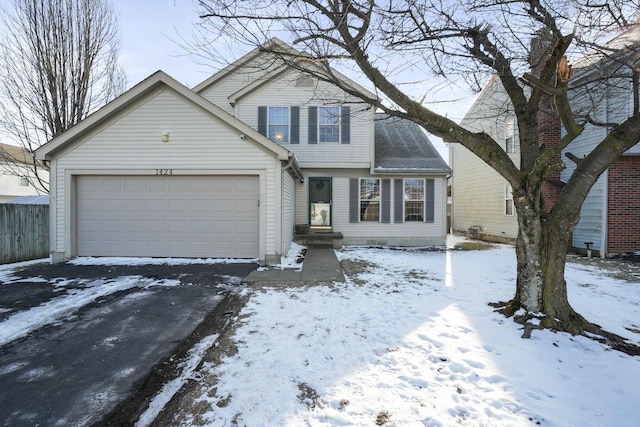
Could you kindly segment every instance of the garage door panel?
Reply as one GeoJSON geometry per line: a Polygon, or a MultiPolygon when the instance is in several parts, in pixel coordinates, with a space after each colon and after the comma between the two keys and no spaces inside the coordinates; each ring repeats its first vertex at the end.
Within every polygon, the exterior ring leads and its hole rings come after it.
{"type": "Polygon", "coordinates": [[[139,230],[144,229],[144,224],[145,224],[144,220],[140,219],[126,219],[124,220],[123,221],[124,225],[123,226],[124,231],[130,233],[135,232],[139,230]]]}
{"type": "Polygon", "coordinates": [[[178,192],[189,192],[190,178],[186,177],[172,177],[168,182],[168,190],[173,193],[178,192]]]}
{"type": "Polygon", "coordinates": [[[77,181],[77,251],[79,255],[108,256],[253,257],[258,257],[258,202],[259,186],[257,176],[245,177],[218,176],[198,177],[156,176],[151,177],[129,176],[116,177],[98,176],[80,176],[77,181]]]}
{"type": "Polygon", "coordinates": [[[168,207],[167,205],[167,201],[164,199],[148,199],[146,202],[146,208],[147,212],[167,212],[168,207]]]}
{"type": "Polygon", "coordinates": [[[168,211],[171,213],[184,213],[188,212],[189,208],[190,201],[186,199],[169,199],[168,202],[168,211]]]}
{"type": "Polygon", "coordinates": [[[188,220],[184,219],[186,220],[170,220],[168,223],[168,231],[171,233],[187,233],[189,229],[189,224],[188,220]]]}
{"type": "Polygon", "coordinates": [[[101,186],[102,191],[105,192],[120,192],[121,190],[122,181],[121,178],[110,178],[102,181],[101,186]]]}
{"type": "Polygon", "coordinates": [[[209,214],[211,211],[211,201],[209,198],[203,199],[198,198],[190,201],[190,211],[193,213],[202,213],[209,214]]]}

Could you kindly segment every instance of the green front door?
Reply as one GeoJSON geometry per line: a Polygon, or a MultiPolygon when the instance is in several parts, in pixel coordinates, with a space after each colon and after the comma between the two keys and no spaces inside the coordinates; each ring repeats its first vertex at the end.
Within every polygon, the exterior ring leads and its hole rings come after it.
{"type": "Polygon", "coordinates": [[[312,228],[327,229],[331,228],[332,224],[332,178],[325,178],[311,177],[309,180],[309,223],[312,228]]]}

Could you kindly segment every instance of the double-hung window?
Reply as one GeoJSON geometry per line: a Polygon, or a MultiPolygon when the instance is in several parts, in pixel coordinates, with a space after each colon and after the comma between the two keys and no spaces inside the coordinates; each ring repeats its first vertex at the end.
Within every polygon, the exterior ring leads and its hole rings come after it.
{"type": "Polygon", "coordinates": [[[258,124],[257,129],[259,133],[267,137],[277,143],[299,144],[300,132],[300,106],[258,106],[258,124]]]}
{"type": "Polygon", "coordinates": [[[508,119],[505,124],[505,151],[508,155],[514,153],[514,149],[515,127],[515,123],[514,119],[508,119]]]}
{"type": "Polygon", "coordinates": [[[511,185],[507,183],[506,185],[505,183],[505,209],[504,214],[508,216],[512,216],[514,213],[513,198],[513,194],[511,185]]]}
{"type": "Polygon", "coordinates": [[[406,222],[413,221],[424,221],[425,195],[425,183],[424,179],[404,179],[404,219],[406,222]]]}
{"type": "Polygon", "coordinates": [[[289,107],[268,107],[268,138],[275,142],[282,143],[289,143],[289,107]]]}
{"type": "Polygon", "coordinates": [[[350,144],[350,121],[351,119],[350,106],[343,105],[341,106],[308,106],[308,144],[329,143],[350,144]]]}
{"type": "Polygon", "coordinates": [[[318,129],[319,141],[320,143],[329,142],[340,142],[340,126],[341,116],[340,107],[336,106],[323,106],[318,108],[318,129]]]}
{"type": "Polygon", "coordinates": [[[381,197],[380,186],[380,179],[366,178],[362,178],[360,181],[359,197],[360,217],[360,221],[380,221],[380,201],[381,197]]]}

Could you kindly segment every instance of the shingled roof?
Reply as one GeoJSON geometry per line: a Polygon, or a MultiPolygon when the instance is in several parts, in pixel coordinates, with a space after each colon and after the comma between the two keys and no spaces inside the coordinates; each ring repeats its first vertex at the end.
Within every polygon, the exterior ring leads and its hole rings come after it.
{"type": "Polygon", "coordinates": [[[375,113],[375,159],[374,170],[379,173],[412,172],[450,173],[451,170],[434,147],[423,130],[416,124],[407,120],[380,113],[375,113]]]}

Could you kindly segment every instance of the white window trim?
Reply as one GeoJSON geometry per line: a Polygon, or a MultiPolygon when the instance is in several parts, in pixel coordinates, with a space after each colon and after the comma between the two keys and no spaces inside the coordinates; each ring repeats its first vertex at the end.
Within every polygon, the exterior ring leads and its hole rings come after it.
{"type": "Polygon", "coordinates": [[[513,201],[513,193],[511,185],[507,183],[505,183],[504,202],[503,207],[503,211],[504,215],[510,217],[514,216],[515,212],[515,207],[513,201]],[[507,207],[506,209],[507,203],[509,200],[511,203],[511,214],[507,213],[507,207]]]}
{"type": "Polygon", "coordinates": [[[511,154],[515,153],[515,119],[511,118],[505,121],[505,139],[504,137],[505,145],[505,151],[507,154],[511,154]],[[506,142],[511,138],[511,146],[509,151],[509,144],[506,142]]]}
{"type": "Polygon", "coordinates": [[[342,120],[341,113],[342,115],[342,110],[341,106],[329,105],[318,105],[317,108],[317,140],[318,144],[340,144],[342,137],[342,120]],[[320,127],[324,125],[321,123],[321,114],[320,112],[322,108],[338,108],[338,141],[321,141],[321,136],[320,127]]]}
{"type": "Polygon", "coordinates": [[[358,217],[358,222],[372,223],[381,222],[381,214],[382,214],[381,210],[382,200],[381,201],[382,195],[382,182],[380,178],[359,178],[358,195],[358,210],[359,208],[358,217]],[[362,199],[362,180],[374,180],[378,181],[378,187],[379,191],[378,198],[379,196],[378,205],[378,221],[370,220],[363,220],[362,215],[361,208],[363,200],[370,200],[368,199],[362,199]]]}
{"type": "Polygon", "coordinates": [[[422,178],[403,178],[403,184],[402,188],[403,194],[403,222],[425,222],[426,206],[425,207],[426,197],[426,179],[422,178]],[[406,203],[409,201],[419,201],[417,200],[411,200],[405,199],[406,193],[406,180],[410,179],[422,181],[423,184],[422,189],[423,190],[422,194],[422,198],[421,200],[423,209],[422,216],[422,221],[407,221],[406,218],[407,215],[406,210],[406,203]]]}
{"type": "MultiPolygon", "coordinates": [[[[270,132],[270,127],[272,126],[271,119],[271,108],[287,108],[287,118],[288,118],[286,126],[287,126],[287,130],[286,141],[278,141],[275,137],[272,141],[279,143],[286,144],[290,144],[291,138],[291,107],[282,105],[268,105],[267,108],[267,115],[266,128],[267,138],[269,138],[270,132]]],[[[274,126],[282,126],[282,124],[277,124],[274,126]]]]}

